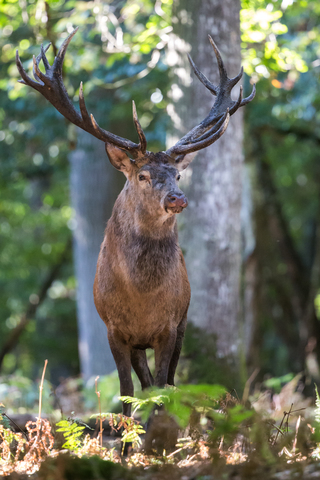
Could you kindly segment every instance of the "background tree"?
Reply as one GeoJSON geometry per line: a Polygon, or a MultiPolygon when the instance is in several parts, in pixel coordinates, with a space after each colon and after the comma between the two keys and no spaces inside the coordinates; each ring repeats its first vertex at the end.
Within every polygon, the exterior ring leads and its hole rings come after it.
{"type": "MultiPolygon", "coordinates": [[[[185,174],[184,187],[189,200],[189,205],[181,221],[180,241],[184,250],[191,285],[192,297],[189,312],[189,319],[208,333],[214,333],[216,337],[216,355],[226,362],[239,366],[239,295],[241,260],[241,223],[240,219],[242,179],[242,113],[238,112],[231,119],[227,130],[220,140],[200,153],[185,174]]],[[[221,52],[230,78],[239,73],[241,61],[240,42],[240,23],[239,19],[240,3],[233,1],[220,2],[215,0],[203,0],[199,2],[181,0],[173,4],[173,33],[170,47],[169,60],[175,71],[176,79],[172,89],[172,103],[169,110],[177,131],[180,136],[197,121],[207,115],[214,98],[197,79],[191,81],[186,53],[190,51],[191,55],[197,66],[213,83],[219,84],[219,74],[213,51],[208,39],[208,33],[212,36],[221,52]]],[[[240,90],[236,86],[234,96],[240,90]]]]}
{"type": "Polygon", "coordinates": [[[246,150],[255,190],[255,215],[256,247],[252,257],[256,263],[255,299],[256,303],[256,319],[249,358],[251,365],[259,365],[264,373],[272,363],[279,374],[291,369],[300,370],[306,367],[315,351],[319,362],[319,314],[317,310],[319,286],[319,237],[318,218],[319,204],[317,147],[318,143],[318,89],[314,88],[318,81],[319,33],[317,27],[320,10],[316,2],[262,2],[244,1],[242,13],[243,36],[245,51],[245,64],[248,72],[261,79],[259,86],[261,93],[255,105],[248,108],[246,122],[250,130],[246,150]],[[258,350],[265,351],[265,355],[258,354],[258,350]]]}

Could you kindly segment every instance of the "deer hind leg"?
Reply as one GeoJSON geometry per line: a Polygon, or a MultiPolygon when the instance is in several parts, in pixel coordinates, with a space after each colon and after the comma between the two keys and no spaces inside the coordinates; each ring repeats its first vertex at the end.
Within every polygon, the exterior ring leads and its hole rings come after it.
{"type": "Polygon", "coordinates": [[[132,349],[131,354],[131,360],[132,366],[138,377],[141,384],[142,391],[143,390],[153,385],[154,381],[153,377],[150,371],[147,363],[146,350],[132,349]]]}
{"type": "Polygon", "coordinates": [[[167,382],[168,376],[169,367],[176,343],[177,332],[174,328],[173,330],[164,330],[157,340],[156,344],[154,348],[155,352],[155,373],[156,371],[155,380],[155,385],[158,387],[164,387],[167,382]]]}
{"type": "MultiPolygon", "coordinates": [[[[130,347],[123,342],[115,333],[108,332],[108,337],[111,350],[117,367],[120,384],[120,392],[121,396],[133,396],[134,390],[131,374],[131,351],[130,347]]],[[[131,415],[131,404],[123,403],[122,408],[123,414],[130,417],[131,415]]]]}
{"type": "Polygon", "coordinates": [[[187,322],[187,314],[185,314],[177,329],[177,334],[176,341],[169,367],[167,383],[169,385],[174,385],[174,379],[175,373],[180,355],[181,350],[184,336],[187,322]]]}

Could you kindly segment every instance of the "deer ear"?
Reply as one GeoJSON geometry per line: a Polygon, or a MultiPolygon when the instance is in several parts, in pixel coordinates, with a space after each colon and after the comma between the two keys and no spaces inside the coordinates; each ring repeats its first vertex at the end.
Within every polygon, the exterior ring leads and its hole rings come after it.
{"type": "Polygon", "coordinates": [[[112,165],[117,169],[123,172],[127,178],[131,174],[134,163],[127,155],[124,151],[117,147],[109,143],[105,143],[105,148],[109,159],[112,165]]]}
{"type": "Polygon", "coordinates": [[[187,154],[178,156],[175,161],[175,165],[176,167],[180,172],[187,168],[194,158],[198,152],[194,152],[187,154]]]}

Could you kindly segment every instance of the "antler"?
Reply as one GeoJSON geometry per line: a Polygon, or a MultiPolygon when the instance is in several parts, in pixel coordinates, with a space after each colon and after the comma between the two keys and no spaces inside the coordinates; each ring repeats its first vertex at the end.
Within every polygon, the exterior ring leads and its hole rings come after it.
{"type": "Polygon", "coordinates": [[[252,93],[245,99],[242,98],[242,85],[240,91],[237,101],[232,101],[231,96],[232,88],[238,83],[243,74],[243,67],[238,75],[233,78],[229,79],[219,50],[209,34],[209,40],[213,48],[218,64],[220,79],[219,85],[215,86],[195,65],[190,55],[188,55],[189,61],[194,72],[199,79],[210,92],[217,97],[213,106],[208,116],[197,126],[190,131],[183,137],[172,147],[165,152],[174,159],[181,160],[177,157],[200,150],[210,145],[220,138],[225,131],[229,122],[230,116],[236,112],[238,108],[245,105],[253,100],[256,92],[255,85],[253,85],[252,93]]]}
{"type": "Polygon", "coordinates": [[[44,49],[42,44],[40,53],[37,57],[33,56],[33,73],[35,80],[29,77],[23,67],[17,49],[16,54],[16,61],[17,67],[22,78],[21,83],[28,85],[38,91],[65,117],[71,122],[106,143],[112,144],[132,154],[133,158],[137,158],[145,154],[147,144],[145,136],[138,119],[134,101],[133,104],[133,113],[134,123],[140,140],[139,144],[113,134],[101,128],[96,121],[93,116],[88,114],[84,99],[82,82],[80,83],[79,98],[80,112],[76,110],[68,95],[62,79],[62,68],[65,55],[69,44],[78,29],[78,26],[66,39],[63,43],[51,67],[45,54],[51,44],[44,49]],[[42,73],[39,66],[41,59],[44,65],[46,73],[42,73]]]}
{"type": "MultiPolygon", "coordinates": [[[[68,95],[62,79],[62,68],[64,59],[69,43],[77,31],[78,26],[64,41],[51,67],[45,54],[51,44],[44,49],[42,44],[40,53],[37,57],[33,56],[33,73],[35,80],[29,77],[22,65],[18,52],[16,52],[16,63],[22,79],[20,82],[30,86],[41,93],[60,113],[73,123],[102,141],[112,144],[130,153],[136,159],[142,156],[146,153],[147,144],[145,136],[137,116],[136,107],[133,101],[133,119],[139,138],[139,144],[133,142],[105,130],[100,127],[92,115],[88,114],[84,99],[82,82],[80,83],[79,98],[80,112],[76,110],[68,95]],[[38,66],[42,59],[46,73],[42,73],[38,66]]],[[[217,97],[215,102],[209,114],[199,125],[195,127],[165,153],[177,162],[188,153],[194,152],[209,146],[221,137],[228,125],[230,116],[236,112],[238,108],[247,104],[254,98],[256,90],[254,84],[251,94],[246,98],[242,99],[242,85],[237,101],[232,101],[231,96],[232,88],[236,85],[243,75],[243,67],[236,77],[229,79],[219,51],[209,34],[209,40],[214,50],[218,63],[220,78],[219,86],[215,86],[196,66],[189,55],[189,61],[196,75],[209,91],[217,97]]]]}

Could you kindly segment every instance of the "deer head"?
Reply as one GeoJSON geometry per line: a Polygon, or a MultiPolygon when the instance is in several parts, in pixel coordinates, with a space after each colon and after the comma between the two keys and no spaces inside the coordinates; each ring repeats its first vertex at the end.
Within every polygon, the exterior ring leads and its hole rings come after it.
{"type": "Polygon", "coordinates": [[[135,143],[105,130],[100,127],[92,115],[88,114],[84,99],[82,81],[79,90],[79,98],[80,112],[76,110],[68,95],[62,79],[62,68],[65,55],[69,44],[78,29],[77,27],[64,41],[51,67],[45,54],[51,44],[44,49],[42,44],[40,53],[37,57],[33,56],[33,70],[34,80],[28,76],[16,51],[16,63],[22,79],[21,83],[28,85],[38,91],[68,120],[105,143],[108,156],[113,166],[124,173],[128,181],[128,188],[139,194],[145,206],[152,208],[157,204],[163,216],[170,216],[176,213],[180,213],[187,204],[187,200],[183,193],[178,186],[179,172],[185,169],[191,162],[196,152],[212,144],[222,136],[228,125],[230,117],[241,107],[250,102],[255,97],[255,84],[249,97],[242,99],[242,86],[237,101],[231,100],[231,91],[241,78],[243,74],[243,68],[235,78],[228,78],[219,50],[209,35],[209,39],[217,59],[220,76],[220,81],[218,87],[210,82],[205,75],[199,71],[189,55],[189,60],[195,74],[203,84],[216,98],[214,103],[207,117],[190,131],[173,146],[164,152],[153,153],[147,150],[147,141],[137,115],[135,104],[133,101],[133,118],[139,139],[139,143],[135,143]],[[39,66],[41,59],[45,68],[46,73],[42,73],[39,66]]]}

